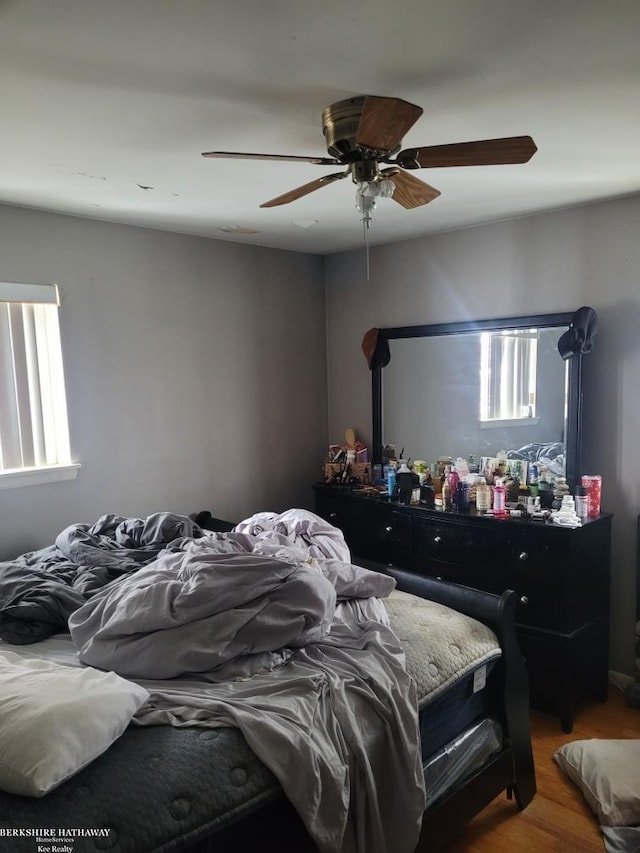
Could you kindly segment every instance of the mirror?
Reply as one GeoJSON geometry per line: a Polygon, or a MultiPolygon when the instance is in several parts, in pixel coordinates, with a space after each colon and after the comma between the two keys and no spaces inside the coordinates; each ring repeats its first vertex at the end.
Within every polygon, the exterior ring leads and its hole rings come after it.
{"type": "Polygon", "coordinates": [[[384,445],[392,445],[407,457],[433,462],[442,457],[472,457],[480,465],[482,457],[495,457],[504,450],[506,457],[544,465],[555,476],[565,476],[572,491],[579,473],[581,395],[581,356],[577,354],[565,361],[558,352],[558,340],[566,331],[574,315],[569,313],[485,320],[476,322],[379,329],[379,341],[388,343],[390,359],[385,367],[373,367],[373,461],[381,461],[384,445]]]}

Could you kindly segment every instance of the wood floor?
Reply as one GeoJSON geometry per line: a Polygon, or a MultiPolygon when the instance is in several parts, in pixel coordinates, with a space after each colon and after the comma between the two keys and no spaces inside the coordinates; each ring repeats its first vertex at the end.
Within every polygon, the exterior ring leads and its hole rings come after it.
{"type": "Polygon", "coordinates": [[[447,853],[548,853],[555,850],[564,853],[603,853],[604,847],[598,824],[575,785],[562,774],[552,757],[553,753],[562,745],[572,740],[592,738],[640,738],[640,710],[626,706],[623,694],[612,686],[607,704],[596,704],[580,711],[575,721],[573,732],[569,735],[561,731],[558,720],[552,716],[536,712],[530,713],[537,784],[537,793],[530,805],[523,811],[505,797],[498,798],[474,819],[447,849],[447,853]]]}

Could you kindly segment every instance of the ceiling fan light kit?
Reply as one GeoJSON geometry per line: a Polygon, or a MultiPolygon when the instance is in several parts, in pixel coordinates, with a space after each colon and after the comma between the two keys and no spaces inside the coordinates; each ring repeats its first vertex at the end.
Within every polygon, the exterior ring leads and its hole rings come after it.
{"type": "Polygon", "coordinates": [[[396,190],[396,186],[392,180],[387,178],[382,178],[381,180],[366,182],[358,182],[356,186],[356,210],[362,214],[362,221],[365,228],[369,228],[370,224],[373,220],[372,214],[376,207],[376,200],[379,198],[392,198],[396,190]]]}
{"type": "Polygon", "coordinates": [[[265,208],[287,204],[339,180],[350,176],[356,187],[356,208],[362,215],[363,227],[368,230],[377,198],[391,198],[407,210],[425,205],[439,196],[440,191],[409,173],[414,169],[488,165],[520,164],[529,161],[538,148],[529,135],[468,142],[401,149],[402,139],[424,112],[422,108],[398,98],[373,96],[358,96],[339,101],[325,108],[322,114],[322,128],[329,157],[211,151],[202,154],[208,158],[259,159],[309,163],[315,165],[336,165],[346,167],[344,171],[329,174],[287,192],[260,205],[265,208]],[[380,169],[382,163],[392,168],[380,169]]]}

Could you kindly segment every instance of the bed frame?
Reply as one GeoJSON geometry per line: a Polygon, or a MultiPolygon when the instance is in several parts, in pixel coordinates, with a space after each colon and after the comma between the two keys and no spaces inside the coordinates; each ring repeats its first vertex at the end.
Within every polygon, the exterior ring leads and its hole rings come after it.
{"type": "Polygon", "coordinates": [[[437,850],[453,838],[459,829],[503,791],[510,800],[514,794],[518,808],[523,809],[529,804],[536,792],[536,784],[529,725],[529,702],[528,679],[524,662],[515,637],[516,592],[508,590],[500,596],[385,566],[384,571],[396,578],[399,589],[453,608],[486,624],[495,632],[502,648],[499,676],[502,689],[499,708],[493,709],[502,723],[505,737],[503,749],[480,770],[461,785],[450,791],[424,815],[420,839],[416,853],[437,850]]]}

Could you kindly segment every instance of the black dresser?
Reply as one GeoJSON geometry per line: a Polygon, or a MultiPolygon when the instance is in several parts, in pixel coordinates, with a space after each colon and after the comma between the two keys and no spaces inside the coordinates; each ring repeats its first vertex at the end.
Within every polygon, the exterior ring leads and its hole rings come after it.
{"type": "Polygon", "coordinates": [[[348,488],[316,485],[316,513],[343,531],[355,563],[383,563],[495,593],[511,588],[518,594],[517,637],[529,671],[531,706],[558,714],[563,731],[572,732],[575,709],[588,700],[606,701],[608,687],[609,609],[611,515],[604,514],[575,530],[527,519],[489,518],[478,515],[436,511],[358,495],[348,488]]]}

